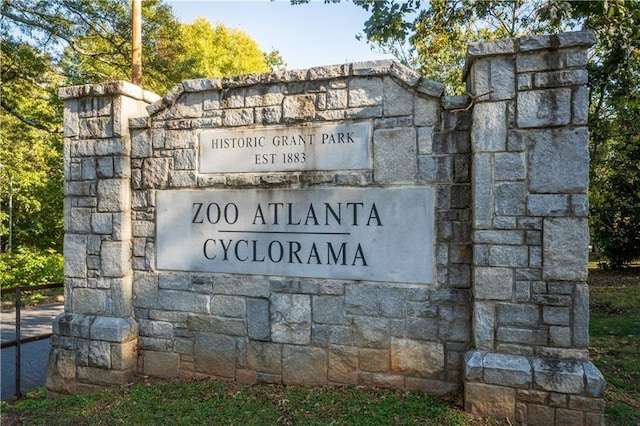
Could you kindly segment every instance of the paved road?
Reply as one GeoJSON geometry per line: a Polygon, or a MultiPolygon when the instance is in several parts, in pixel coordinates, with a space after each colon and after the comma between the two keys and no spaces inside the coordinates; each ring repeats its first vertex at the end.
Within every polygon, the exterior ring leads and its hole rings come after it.
{"type": "MultiPolygon", "coordinates": [[[[50,350],[50,343],[48,339],[21,345],[21,389],[24,393],[34,388],[45,384],[47,363],[50,350]]],[[[22,338],[42,334],[51,333],[53,319],[64,310],[63,303],[51,304],[25,308],[21,309],[21,334],[22,338]]],[[[11,399],[15,392],[15,347],[1,350],[0,358],[1,370],[1,400],[11,399]]],[[[0,335],[2,342],[15,340],[15,309],[2,311],[0,315],[0,335]]]]}

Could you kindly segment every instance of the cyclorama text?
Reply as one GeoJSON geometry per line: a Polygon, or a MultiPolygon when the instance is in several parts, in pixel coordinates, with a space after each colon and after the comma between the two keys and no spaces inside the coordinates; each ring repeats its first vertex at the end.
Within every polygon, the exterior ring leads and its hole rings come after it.
{"type": "MultiPolygon", "coordinates": [[[[191,224],[196,225],[210,225],[229,226],[228,230],[219,228],[219,232],[277,234],[283,232],[270,226],[285,225],[290,228],[284,233],[315,234],[309,231],[309,227],[341,226],[343,231],[346,227],[384,227],[383,223],[375,203],[354,202],[292,203],[280,202],[258,203],[250,216],[244,216],[236,203],[206,203],[194,202],[192,206],[191,224]],[[303,227],[301,231],[291,231],[292,227],[303,227]]],[[[208,260],[250,262],[295,263],[297,264],[369,266],[361,243],[354,242],[278,240],[208,238],[203,244],[203,255],[208,260]]],[[[347,232],[319,232],[326,235],[350,234],[347,232]]]]}
{"type": "MultiPolygon", "coordinates": [[[[315,141],[324,144],[344,144],[357,142],[353,138],[354,132],[336,132],[334,133],[322,133],[318,135],[312,133],[308,134],[278,135],[272,137],[270,142],[272,146],[276,147],[285,146],[290,146],[313,145],[315,141]]],[[[211,138],[211,149],[221,149],[250,148],[265,147],[267,141],[265,136],[258,136],[254,137],[241,137],[211,138]]]]}
{"type": "Polygon", "coordinates": [[[262,262],[300,264],[359,266],[368,266],[362,246],[358,243],[355,249],[346,242],[334,243],[327,241],[321,243],[311,242],[310,246],[305,247],[298,241],[287,241],[283,242],[276,240],[268,242],[260,240],[232,239],[207,239],[203,245],[203,254],[206,259],[227,261],[232,260],[243,262],[262,262]]]}

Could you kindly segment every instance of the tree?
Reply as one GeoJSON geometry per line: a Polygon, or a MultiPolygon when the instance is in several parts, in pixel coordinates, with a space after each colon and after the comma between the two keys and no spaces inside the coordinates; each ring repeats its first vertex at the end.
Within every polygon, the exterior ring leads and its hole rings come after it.
{"type": "Polygon", "coordinates": [[[193,23],[181,25],[182,40],[188,41],[184,46],[180,59],[188,71],[188,78],[224,76],[260,72],[269,72],[273,70],[272,65],[281,66],[279,55],[276,50],[268,54],[261,51],[256,42],[245,33],[240,30],[228,28],[220,24],[213,27],[205,17],[199,17],[193,23]]]}
{"type": "MultiPolygon", "coordinates": [[[[0,172],[0,232],[2,236],[2,249],[6,249],[8,221],[6,206],[9,198],[7,179],[10,171],[13,184],[14,215],[13,220],[14,248],[22,247],[39,251],[50,248],[58,251],[62,250],[63,222],[62,105],[57,96],[59,87],[122,79],[130,81],[131,63],[131,8],[129,0],[3,0],[0,21],[2,83],[0,101],[0,162],[5,166],[0,172]]],[[[262,72],[283,64],[277,50],[265,55],[245,34],[219,26],[214,30],[206,21],[182,26],[174,16],[171,8],[160,0],[145,0],[142,4],[143,24],[144,87],[162,95],[182,80],[205,76],[214,69],[206,68],[211,64],[220,64],[217,73],[262,72]],[[205,33],[204,37],[197,36],[189,29],[196,27],[205,33]],[[208,38],[212,31],[218,38],[208,38]]],[[[20,256],[27,256],[22,249],[20,256]]]]}
{"type": "MultiPolygon", "coordinates": [[[[581,29],[592,29],[598,39],[589,63],[590,117],[589,121],[591,164],[591,219],[592,239],[600,245],[611,266],[618,267],[640,256],[640,198],[638,120],[640,112],[640,4],[637,0],[621,1],[510,0],[506,1],[442,0],[422,1],[418,0],[398,1],[353,0],[372,14],[364,26],[364,34],[369,42],[395,55],[402,62],[428,77],[445,83],[450,93],[463,93],[465,89],[461,77],[466,45],[470,41],[581,29]]],[[[303,3],[309,0],[295,0],[294,3],[303,3]]]]}
{"type": "MultiPolygon", "coordinates": [[[[6,182],[11,175],[12,185],[14,246],[26,245],[43,249],[50,247],[61,248],[62,231],[62,139],[60,134],[61,122],[61,106],[56,96],[56,87],[62,78],[53,72],[50,66],[50,58],[27,45],[7,41],[2,43],[1,50],[3,84],[1,90],[3,112],[0,116],[0,161],[4,166],[0,171],[0,181],[6,182]]],[[[9,185],[0,185],[2,205],[7,207],[9,196],[9,185]]],[[[1,212],[2,235],[7,235],[8,216],[6,209],[1,212]]],[[[7,241],[4,237],[3,244],[5,250],[7,241]]]]}

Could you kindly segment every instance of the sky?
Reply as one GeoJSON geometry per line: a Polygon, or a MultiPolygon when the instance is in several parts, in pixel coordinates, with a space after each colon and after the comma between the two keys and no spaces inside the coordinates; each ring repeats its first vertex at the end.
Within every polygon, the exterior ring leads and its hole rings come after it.
{"type": "Polygon", "coordinates": [[[244,0],[226,1],[216,0],[202,1],[168,0],[167,3],[173,8],[174,14],[181,22],[192,22],[195,18],[202,16],[208,19],[213,26],[219,23],[231,28],[242,30],[258,43],[261,50],[268,52],[275,49],[279,51],[286,64],[286,69],[305,69],[310,67],[382,59],[389,59],[393,57],[372,50],[365,40],[357,41],[356,34],[361,33],[365,22],[369,15],[364,9],[344,0],[339,3],[325,3],[321,0],[313,0],[308,4],[292,6],[288,0],[244,0]]]}

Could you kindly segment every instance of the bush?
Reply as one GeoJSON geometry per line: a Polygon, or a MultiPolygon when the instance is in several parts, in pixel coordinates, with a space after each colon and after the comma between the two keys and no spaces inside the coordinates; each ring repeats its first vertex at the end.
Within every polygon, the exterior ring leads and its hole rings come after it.
{"type": "Polygon", "coordinates": [[[25,286],[36,285],[60,282],[64,281],[63,262],[63,255],[52,249],[42,250],[21,247],[12,253],[4,253],[0,254],[0,281],[2,288],[10,288],[18,286],[25,286]]]}

